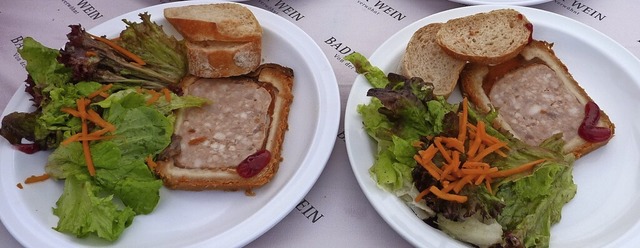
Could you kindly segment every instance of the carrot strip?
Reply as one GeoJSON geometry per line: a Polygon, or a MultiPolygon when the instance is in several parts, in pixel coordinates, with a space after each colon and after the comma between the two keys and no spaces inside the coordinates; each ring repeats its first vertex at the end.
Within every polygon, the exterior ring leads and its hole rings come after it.
{"type": "Polygon", "coordinates": [[[476,185],[480,185],[482,183],[486,176],[486,174],[482,174],[480,175],[476,178],[476,179],[474,184],[476,185]]]}
{"type": "Polygon", "coordinates": [[[414,158],[429,174],[437,180],[440,180],[441,178],[442,170],[433,164],[430,160],[426,161],[423,160],[420,156],[416,155],[415,154],[414,158]]]}
{"type": "Polygon", "coordinates": [[[444,148],[444,147],[441,142],[441,137],[436,137],[434,141],[435,146],[437,147],[439,152],[443,155],[444,158],[449,164],[452,160],[450,153],[444,148]]]}
{"type": "Polygon", "coordinates": [[[129,58],[139,65],[144,65],[146,64],[140,57],[120,46],[108,39],[98,36],[92,35],[93,38],[101,42],[102,42],[111,47],[123,55],[129,58]]]}
{"type": "Polygon", "coordinates": [[[82,135],[82,133],[78,133],[76,134],[75,134],[66,139],[61,142],[61,145],[65,145],[65,146],[73,142],[75,142],[79,140],[79,139],[82,135]]]}
{"type": "Polygon", "coordinates": [[[108,136],[96,136],[86,135],[88,136],[81,137],[77,140],[80,141],[91,141],[102,140],[114,138],[115,136],[112,135],[108,136]]]}
{"type": "Polygon", "coordinates": [[[60,109],[62,110],[61,111],[63,112],[79,118],[80,116],[80,112],[74,109],[65,107],[60,109]]]}
{"type": "Polygon", "coordinates": [[[457,184],[448,181],[444,181],[442,182],[443,186],[443,187],[441,191],[445,193],[447,193],[451,191],[456,185],[457,184]]]}
{"type": "Polygon", "coordinates": [[[488,174],[492,177],[505,177],[516,174],[524,172],[530,170],[535,166],[547,160],[545,159],[540,159],[538,160],[532,161],[510,169],[498,171],[490,174],[488,174]]]}
{"type": "Polygon", "coordinates": [[[489,193],[493,195],[493,192],[491,184],[492,180],[492,178],[488,176],[486,177],[485,178],[485,186],[487,189],[489,193]]]}
{"type": "Polygon", "coordinates": [[[43,181],[49,179],[50,175],[46,173],[38,176],[34,175],[33,175],[27,178],[24,182],[25,184],[29,184],[43,181]]]}
{"type": "MultiPolygon", "coordinates": [[[[82,146],[85,159],[89,173],[91,176],[95,176],[95,170],[89,147],[89,141],[87,140],[83,140],[82,142],[82,146]]],[[[86,137],[88,133],[88,130],[86,121],[82,121],[82,136],[86,137]]]]}
{"type": "Polygon", "coordinates": [[[445,193],[440,190],[436,187],[435,186],[431,186],[429,189],[429,191],[438,197],[445,200],[454,201],[461,203],[463,203],[467,201],[467,196],[459,195],[455,194],[445,193]]]}
{"type": "Polygon", "coordinates": [[[424,198],[424,196],[425,196],[429,193],[430,193],[429,189],[426,189],[422,191],[416,196],[415,201],[416,202],[418,202],[424,198]]]}
{"type": "Polygon", "coordinates": [[[476,168],[489,168],[490,166],[488,163],[480,162],[465,161],[462,166],[462,168],[469,168],[467,169],[476,168]]]}
{"type": "Polygon", "coordinates": [[[416,140],[412,142],[411,145],[412,146],[418,148],[422,147],[424,144],[425,143],[419,140],[416,140]]]}
{"type": "Polygon", "coordinates": [[[88,95],[88,98],[94,98],[94,97],[99,95],[110,89],[113,85],[114,84],[112,84],[103,85],[103,86],[97,90],[93,92],[88,95]]]}
{"type": "Polygon", "coordinates": [[[482,121],[478,121],[476,128],[476,136],[471,146],[468,150],[468,154],[467,152],[468,157],[474,157],[476,153],[479,149],[481,144],[482,137],[484,133],[484,124],[482,121]]]}
{"type": "Polygon", "coordinates": [[[506,146],[506,143],[501,142],[490,146],[484,149],[475,156],[474,157],[470,159],[470,161],[474,161],[476,162],[481,160],[486,156],[502,147],[506,146]]]}
{"type": "Polygon", "coordinates": [[[431,161],[435,155],[438,151],[432,143],[426,150],[422,150],[418,152],[424,161],[431,161]]]}
{"type": "Polygon", "coordinates": [[[448,137],[442,137],[441,140],[447,148],[453,148],[459,151],[460,152],[464,152],[464,142],[454,138],[448,137]]]}
{"type": "Polygon", "coordinates": [[[91,109],[90,108],[87,112],[87,119],[91,121],[97,125],[105,129],[107,129],[110,131],[116,130],[114,125],[104,120],[98,113],[91,109]]]}
{"type": "Polygon", "coordinates": [[[146,157],[145,160],[146,163],[151,170],[153,170],[157,167],[157,163],[153,160],[152,155],[150,155],[146,157]]]}
{"type": "Polygon", "coordinates": [[[162,91],[164,93],[164,97],[166,102],[170,103],[172,98],[171,97],[171,93],[168,88],[163,88],[162,91]]]}
{"type": "Polygon", "coordinates": [[[148,105],[150,105],[154,103],[160,98],[161,94],[153,90],[149,90],[147,91],[151,96],[152,97],[148,99],[146,103],[148,105]]]}

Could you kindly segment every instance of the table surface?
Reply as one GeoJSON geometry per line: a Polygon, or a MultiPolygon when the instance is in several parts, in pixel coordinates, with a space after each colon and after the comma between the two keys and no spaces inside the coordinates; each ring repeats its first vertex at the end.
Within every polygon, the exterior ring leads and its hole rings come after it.
{"type": "MultiPolygon", "coordinates": [[[[411,247],[406,241],[384,222],[368,201],[356,181],[348,160],[341,124],[333,151],[323,172],[314,186],[299,204],[278,224],[247,246],[252,247],[291,247],[295,246],[316,247],[346,246],[361,247],[411,247]],[[313,207],[318,213],[315,218],[309,218],[304,211],[313,207]]],[[[348,94],[356,76],[352,69],[337,59],[351,51],[357,51],[368,56],[390,36],[402,28],[429,15],[466,5],[442,0],[326,0],[322,1],[300,0],[250,0],[243,3],[265,9],[281,16],[303,29],[319,46],[326,55],[334,70],[339,85],[343,117],[348,94]]],[[[14,93],[23,83],[26,76],[24,62],[15,51],[23,37],[32,36],[48,47],[61,47],[65,42],[69,24],[81,23],[87,29],[119,15],[141,8],[171,1],[155,0],[139,0],[135,1],[121,0],[108,1],[90,0],[70,0],[50,1],[25,0],[21,1],[1,1],[0,6],[0,85],[0,109],[4,109],[14,93]]],[[[636,26],[640,21],[640,16],[637,12],[640,1],[611,0],[607,1],[585,0],[556,0],[545,3],[529,6],[562,15],[586,24],[610,37],[631,52],[637,58],[640,54],[640,30],[636,26]]],[[[3,247],[21,247],[4,226],[0,224],[0,242],[3,247]]]]}

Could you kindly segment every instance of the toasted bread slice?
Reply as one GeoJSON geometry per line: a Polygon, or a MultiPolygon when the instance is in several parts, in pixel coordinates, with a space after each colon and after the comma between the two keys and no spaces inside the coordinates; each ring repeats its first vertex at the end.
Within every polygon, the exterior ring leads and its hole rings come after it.
{"type": "Polygon", "coordinates": [[[437,34],[437,42],[448,54],[455,58],[475,63],[486,64],[495,64],[503,62],[516,56],[527,44],[531,40],[533,28],[531,23],[527,20],[525,16],[513,9],[501,9],[479,14],[453,19],[446,22],[440,29],[437,34]]]}
{"type": "Polygon", "coordinates": [[[197,190],[219,189],[224,190],[249,190],[262,186],[271,180],[276,173],[282,160],[281,151],[285,133],[288,128],[288,115],[293,98],[292,91],[294,75],[292,69],[274,64],[263,64],[255,71],[245,76],[216,79],[208,79],[198,78],[186,83],[183,88],[185,94],[193,95],[209,99],[211,104],[198,108],[185,109],[179,112],[171,145],[159,157],[155,171],[167,187],[172,189],[197,190]],[[264,150],[268,150],[271,156],[265,167],[255,175],[248,178],[241,176],[237,170],[239,164],[248,157],[264,150]]]}
{"type": "Polygon", "coordinates": [[[558,59],[551,48],[551,44],[541,41],[532,41],[521,53],[518,57],[499,65],[491,66],[475,64],[469,64],[463,71],[461,75],[461,82],[462,94],[480,110],[486,112],[495,107],[498,111],[499,115],[494,125],[510,132],[516,137],[531,145],[536,145],[553,134],[562,132],[565,143],[564,149],[565,153],[572,153],[578,158],[604,145],[613,137],[614,125],[604,111],[600,110],[600,118],[596,126],[609,128],[612,134],[607,140],[600,142],[590,142],[578,136],[578,129],[585,117],[585,104],[593,101],[585,91],[572,76],[565,65],[558,59]]]}
{"type": "Polygon", "coordinates": [[[249,9],[241,5],[233,3],[217,3],[215,4],[189,5],[190,6],[173,7],[164,9],[164,15],[167,20],[186,40],[194,42],[207,41],[228,41],[232,42],[253,41],[262,37],[262,29],[257,19],[249,9]]]}
{"type": "Polygon", "coordinates": [[[420,77],[426,82],[431,82],[434,86],[434,94],[436,95],[448,97],[455,88],[460,74],[466,62],[462,60],[455,59],[443,51],[436,41],[436,35],[443,23],[431,23],[419,29],[414,33],[407,46],[401,62],[401,74],[406,77],[420,77]]]}
{"type": "Polygon", "coordinates": [[[217,78],[243,75],[256,69],[261,64],[262,48],[262,29],[257,19],[249,9],[239,4],[231,3],[216,3],[168,8],[164,9],[164,16],[185,39],[188,61],[189,72],[194,76],[208,78],[217,78]]]}

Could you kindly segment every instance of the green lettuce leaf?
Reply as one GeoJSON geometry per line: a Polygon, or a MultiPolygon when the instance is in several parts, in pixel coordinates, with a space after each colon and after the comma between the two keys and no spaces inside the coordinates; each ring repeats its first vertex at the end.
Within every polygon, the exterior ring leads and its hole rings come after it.
{"type": "Polygon", "coordinates": [[[63,193],[56,204],[57,207],[53,209],[53,213],[59,217],[58,225],[54,229],[61,232],[71,233],[81,238],[89,235],[93,233],[100,237],[110,241],[116,240],[127,226],[131,224],[135,215],[134,211],[127,207],[120,209],[113,203],[111,195],[104,197],[100,197],[100,189],[90,181],[71,176],[66,179],[63,193]]]}
{"type": "Polygon", "coordinates": [[[365,77],[372,86],[376,88],[384,88],[389,82],[384,72],[380,69],[378,67],[372,66],[368,59],[361,54],[356,52],[348,55],[343,58],[349,61],[356,67],[356,72],[365,76],[365,77]]]}

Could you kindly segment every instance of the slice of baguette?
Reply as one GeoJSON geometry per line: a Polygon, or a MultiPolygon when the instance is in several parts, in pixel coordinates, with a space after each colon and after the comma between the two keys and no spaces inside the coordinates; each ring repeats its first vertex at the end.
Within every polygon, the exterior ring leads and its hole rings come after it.
{"type": "Polygon", "coordinates": [[[251,41],[261,39],[262,35],[262,29],[257,19],[249,9],[239,4],[231,3],[219,3],[215,4],[192,5],[168,8],[164,9],[164,15],[167,20],[185,39],[193,42],[206,41],[230,41],[234,42],[243,41],[251,41]]]}
{"type": "Polygon", "coordinates": [[[500,9],[484,13],[479,13],[474,15],[453,19],[446,22],[437,33],[437,42],[448,54],[455,58],[475,63],[486,64],[495,64],[503,62],[516,56],[527,44],[531,40],[532,34],[532,24],[528,21],[524,15],[513,9],[500,9]]]}
{"type": "MultiPolygon", "coordinates": [[[[585,91],[572,76],[565,65],[557,58],[549,43],[534,40],[522,51],[518,57],[499,65],[491,66],[476,64],[469,64],[463,71],[460,78],[462,94],[468,98],[480,111],[486,112],[495,107],[499,114],[494,125],[510,132],[516,137],[531,145],[538,145],[543,140],[556,133],[562,132],[565,141],[564,152],[574,154],[578,158],[606,144],[611,139],[601,142],[592,143],[578,136],[578,129],[585,115],[585,104],[593,101],[585,91]]],[[[615,126],[605,112],[600,110],[600,119],[597,126],[609,128],[613,137],[615,126]]]]}
{"type": "Polygon", "coordinates": [[[197,77],[212,78],[216,78],[243,75],[255,70],[261,64],[261,56],[262,44],[260,40],[245,42],[219,42],[215,41],[203,42],[194,42],[186,41],[185,43],[187,50],[188,65],[189,73],[197,77]]]}
{"type": "Polygon", "coordinates": [[[216,78],[242,75],[254,70],[260,65],[262,53],[262,29],[257,19],[249,9],[239,4],[231,3],[216,3],[168,8],[164,9],[164,16],[185,39],[188,61],[189,72],[194,76],[208,78],[216,78]]]}
{"type": "Polygon", "coordinates": [[[230,190],[250,190],[268,183],[274,176],[279,168],[285,132],[288,128],[288,115],[293,98],[292,91],[294,75],[292,69],[275,64],[263,64],[256,70],[245,76],[216,79],[197,78],[185,83],[183,89],[186,94],[207,98],[211,104],[198,108],[185,109],[179,112],[171,145],[159,157],[155,171],[168,188],[187,190],[207,190],[211,189],[230,190]],[[261,150],[270,151],[271,157],[267,164],[257,175],[247,178],[240,176],[236,170],[238,165],[247,157],[261,150]]]}
{"type": "Polygon", "coordinates": [[[407,46],[401,62],[401,74],[406,77],[420,77],[426,82],[431,82],[434,86],[434,94],[436,95],[448,97],[455,88],[460,74],[466,62],[462,60],[455,59],[443,51],[436,41],[436,35],[443,24],[441,23],[431,23],[419,29],[414,33],[407,46]]]}

